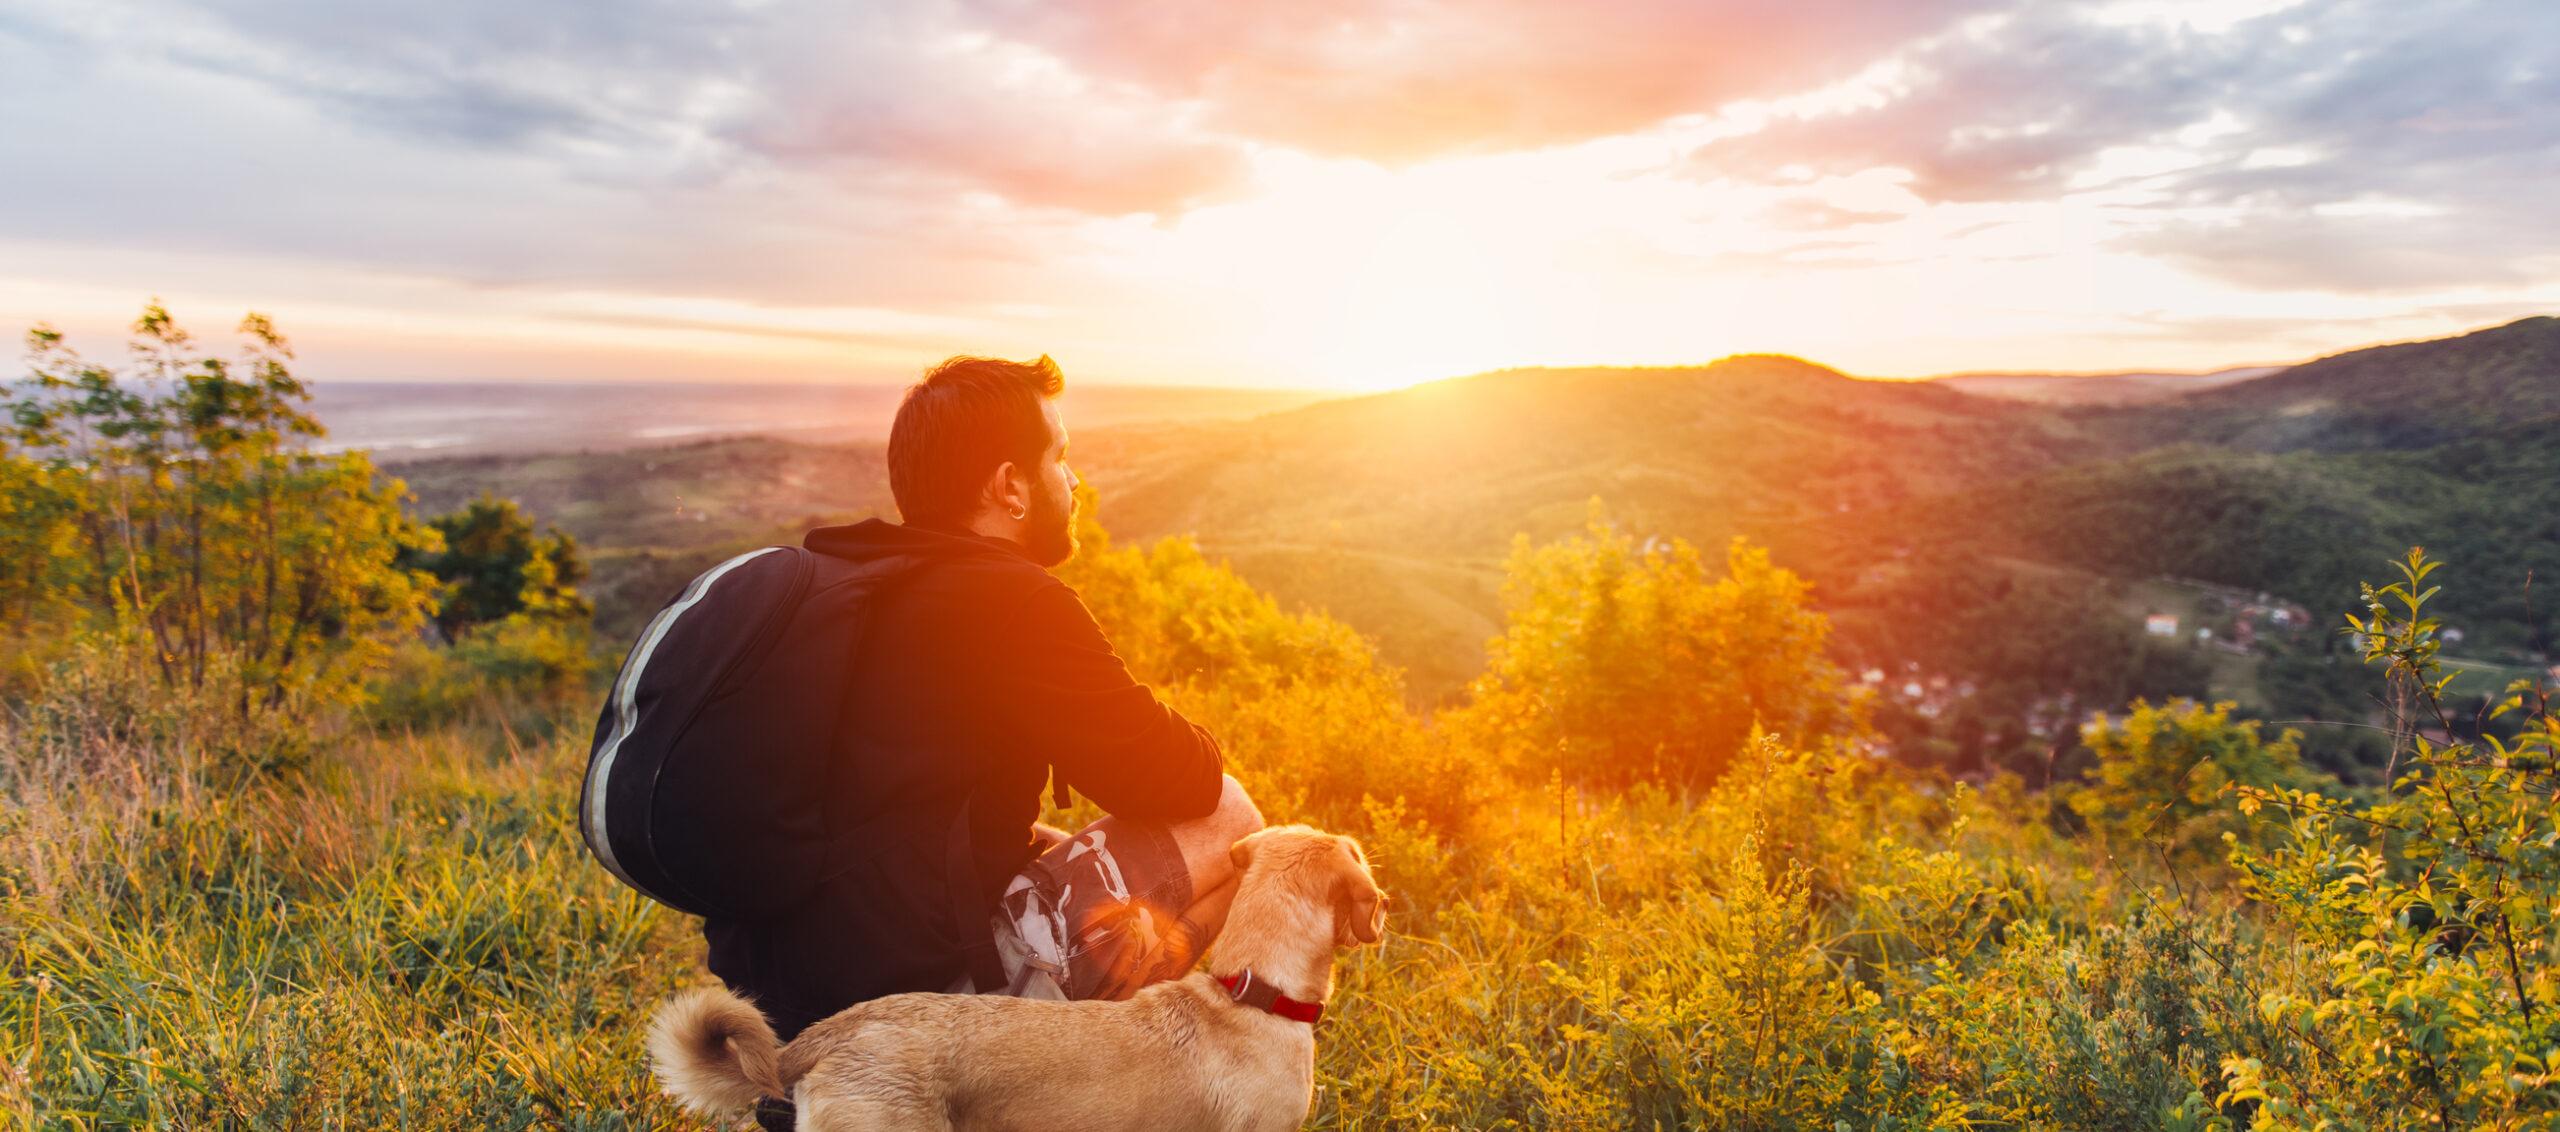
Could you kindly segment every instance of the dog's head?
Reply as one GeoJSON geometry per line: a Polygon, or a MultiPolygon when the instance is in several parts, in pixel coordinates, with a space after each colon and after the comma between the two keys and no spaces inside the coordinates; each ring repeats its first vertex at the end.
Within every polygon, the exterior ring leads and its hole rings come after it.
{"type": "Polygon", "coordinates": [[[1378,942],[1385,930],[1385,895],[1373,879],[1362,847],[1353,838],[1325,833],[1301,824],[1264,829],[1237,841],[1230,852],[1242,885],[1252,881],[1276,882],[1313,906],[1330,909],[1337,948],[1378,942]]]}

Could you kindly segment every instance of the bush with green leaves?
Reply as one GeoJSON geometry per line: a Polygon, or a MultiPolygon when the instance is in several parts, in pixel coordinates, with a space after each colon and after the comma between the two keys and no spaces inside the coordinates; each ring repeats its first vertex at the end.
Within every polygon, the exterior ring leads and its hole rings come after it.
{"type": "Polygon", "coordinates": [[[1699,550],[1678,539],[1644,541],[1605,522],[1594,503],[1594,518],[1584,534],[1545,546],[1515,545],[1505,586],[1506,626],[1458,721],[1484,744],[1539,778],[1556,771],[1575,781],[1602,784],[1655,781],[1694,787],[1716,779],[1756,730],[1808,744],[1861,731],[1862,715],[1825,652],[1828,621],[1806,606],[1807,584],[1771,561],[1766,550],[1736,540],[1725,551],[1722,576],[1714,575],[1699,550]]]}
{"type": "Polygon", "coordinates": [[[2214,861],[2223,853],[2225,835],[2252,836],[2252,822],[2232,806],[2229,796],[2234,787],[2306,790],[2321,788],[2325,777],[2300,765],[2298,732],[2287,729],[2270,739],[2263,736],[2261,721],[2231,718],[2235,705],[2226,701],[2208,706],[2187,699],[2156,706],[2138,699],[2121,718],[2101,713],[2082,729],[2082,742],[2096,758],[2092,779],[2065,790],[2065,801],[2101,835],[2134,850],[2149,842],[2177,855],[2179,866],[2214,861]]]}
{"type": "Polygon", "coordinates": [[[586,703],[599,668],[591,605],[555,567],[552,555],[537,546],[511,572],[521,589],[502,617],[476,625],[443,648],[418,639],[402,643],[372,679],[367,714],[383,727],[434,726],[470,715],[507,720],[538,735],[546,735],[586,703]]]}
{"type": "Polygon", "coordinates": [[[40,326],[29,334],[31,374],[9,390],[9,428],[0,435],[0,513],[10,517],[0,541],[0,603],[22,674],[41,667],[54,644],[80,633],[124,645],[139,678],[225,699],[236,717],[293,720],[353,696],[366,667],[419,622],[433,602],[426,578],[399,565],[401,555],[434,547],[436,535],[406,518],[401,484],[381,476],[362,452],[324,453],[307,445],[324,431],[300,406],[308,394],[289,369],[290,346],[264,317],[252,314],[241,323],[242,351],[235,360],[206,355],[163,308],[153,303],[133,326],[133,366],[121,369],[84,360],[54,331],[40,326]]]}
{"type": "Polygon", "coordinates": [[[434,577],[440,585],[434,622],[449,639],[460,639],[476,628],[523,612],[538,619],[587,621],[593,618],[593,605],[576,590],[589,574],[575,539],[555,526],[543,532],[514,501],[486,494],[454,512],[435,517],[427,523],[441,535],[441,546],[405,553],[403,564],[434,577]]]}
{"type": "Polygon", "coordinates": [[[2560,810],[2555,810],[2554,756],[2560,753],[2560,722],[2544,688],[2524,681],[2510,688],[2493,713],[2522,721],[2516,737],[2447,741],[2458,729],[2443,707],[2449,675],[2438,660],[2441,624],[2429,613],[2437,562],[2412,549],[2391,585],[2365,589],[2365,612],[2348,620],[2368,660],[2386,667],[2404,714],[2398,775],[2381,798],[2354,801],[2284,787],[2240,790],[2241,808],[2282,815],[2284,836],[2269,847],[2236,846],[2231,857],[2256,899],[2318,959],[2322,977],[2306,985],[2271,989],[2258,1004],[2263,1016],[2297,1036],[2308,1053],[2283,1066],[2238,1056],[2225,1063],[2231,1099],[2256,1105],[2255,1128],[2361,1127],[2549,1128],[2560,1120],[2560,881],[2560,810]]]}
{"type": "Polygon", "coordinates": [[[1144,547],[1115,547],[1093,516],[1088,496],[1078,555],[1063,571],[1136,675],[1159,686],[1180,709],[1219,736],[1237,770],[1267,811],[1293,813],[1351,830],[1375,829],[1374,815],[1384,812],[1423,826],[1422,839],[1463,829],[1474,812],[1482,775],[1465,765],[1444,737],[1428,731],[1405,705],[1398,673],[1377,661],[1372,645],[1339,621],[1316,614],[1288,612],[1186,540],[1169,539],[1144,547]]]}

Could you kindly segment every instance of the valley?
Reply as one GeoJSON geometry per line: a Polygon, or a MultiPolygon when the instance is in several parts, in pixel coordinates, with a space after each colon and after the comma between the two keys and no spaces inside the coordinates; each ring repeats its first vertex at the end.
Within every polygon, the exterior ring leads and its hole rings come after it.
{"type": "MultiPolygon", "coordinates": [[[[1371,636],[1419,705],[1455,702],[1502,622],[1501,568],[1518,538],[1542,543],[1602,521],[1662,546],[1676,538],[1713,552],[1737,536],[1770,546],[1778,563],[1811,579],[1844,668],[1922,672],[1980,701],[1907,721],[1906,744],[1958,752],[1956,769],[2049,761],[2084,709],[2140,696],[2223,696],[2268,719],[2351,716],[2364,676],[2331,631],[2379,564],[2417,543],[2447,559],[2448,617],[2471,664],[2521,673],[2546,665],[2560,599],[2533,600],[2531,580],[2560,572],[2560,320],[2536,318],[2452,339],[2363,350],[2180,395],[2100,404],[1982,396],[1936,382],[1863,381],[1799,359],[1745,355],[1689,369],[1514,369],[1245,416],[1072,425],[1076,468],[1098,492],[1101,521],[1117,541],[1187,536],[1288,606],[1327,611],[1371,636]],[[2145,615],[2172,612],[2192,631],[2200,586],[2244,591],[2301,609],[2309,624],[2253,643],[2246,657],[2193,640],[2143,636],[2145,615]]],[[[448,510],[485,491],[510,497],[581,539],[593,561],[601,630],[625,635],[689,576],[718,557],[827,523],[894,514],[876,442],[824,443],[778,435],[604,451],[413,460],[398,465],[424,512],[448,510]]],[[[2359,759],[2350,734],[2307,741],[2342,766],[2359,759]]]]}

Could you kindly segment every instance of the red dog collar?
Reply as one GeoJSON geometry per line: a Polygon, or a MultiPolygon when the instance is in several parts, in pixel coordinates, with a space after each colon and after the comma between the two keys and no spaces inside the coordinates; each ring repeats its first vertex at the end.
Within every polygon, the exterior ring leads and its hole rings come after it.
{"type": "Polygon", "coordinates": [[[1284,996],[1268,984],[1256,979],[1252,971],[1248,969],[1233,976],[1223,977],[1217,980],[1229,993],[1232,1000],[1247,1006],[1257,1008],[1287,1019],[1312,1024],[1317,1022],[1323,1012],[1323,1004],[1298,1001],[1284,996]]]}

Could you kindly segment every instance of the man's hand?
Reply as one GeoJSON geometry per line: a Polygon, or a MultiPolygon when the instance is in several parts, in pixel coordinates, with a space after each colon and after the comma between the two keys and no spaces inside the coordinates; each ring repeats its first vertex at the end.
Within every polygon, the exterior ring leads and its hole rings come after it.
{"type": "Polygon", "coordinates": [[[1196,964],[1222,928],[1238,886],[1231,880],[1195,900],[1191,907],[1164,926],[1162,943],[1156,957],[1156,979],[1180,978],[1196,964]]]}
{"type": "Polygon", "coordinates": [[[1071,835],[1065,831],[1039,823],[1034,823],[1032,827],[1035,855],[1042,855],[1056,848],[1068,839],[1071,835]]]}

